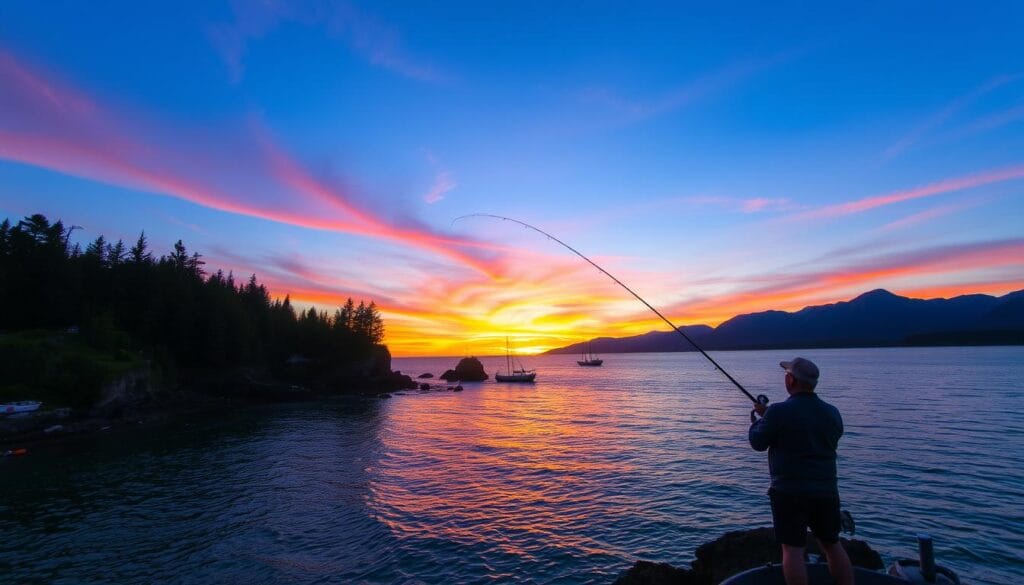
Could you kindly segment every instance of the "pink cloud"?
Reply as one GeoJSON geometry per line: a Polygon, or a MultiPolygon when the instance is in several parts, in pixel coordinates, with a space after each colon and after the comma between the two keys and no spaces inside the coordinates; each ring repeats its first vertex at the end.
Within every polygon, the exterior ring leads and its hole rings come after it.
{"type": "Polygon", "coordinates": [[[0,158],[38,166],[78,176],[167,195],[221,211],[313,229],[342,232],[392,241],[418,249],[443,255],[477,271],[491,274],[495,268],[489,256],[479,251],[496,248],[490,244],[438,234],[420,225],[397,225],[355,204],[351,193],[317,178],[272,143],[264,133],[254,132],[252,128],[200,132],[198,136],[186,134],[177,127],[138,122],[127,113],[128,107],[104,108],[79,91],[37,73],[7,53],[0,53],[0,158]]]}
{"type": "Polygon", "coordinates": [[[0,49],[0,77],[7,81],[5,93],[9,92],[9,98],[19,97],[26,102],[22,106],[33,106],[37,107],[41,104],[54,113],[74,113],[80,115],[87,115],[95,111],[96,107],[92,101],[82,94],[52,85],[45,77],[34,72],[7,52],[0,49]]]}
{"type": "Polygon", "coordinates": [[[756,213],[769,210],[775,208],[783,208],[789,205],[789,199],[752,198],[743,200],[740,206],[741,210],[745,213],[756,213]]]}
{"type": "Polygon", "coordinates": [[[671,198],[658,203],[659,205],[670,204],[683,204],[688,206],[705,207],[718,207],[727,211],[748,214],[776,211],[781,211],[792,208],[792,202],[787,198],[776,198],[758,197],[746,198],[712,195],[699,195],[679,198],[671,198]]]}
{"type": "Polygon", "coordinates": [[[424,200],[428,203],[435,203],[443,199],[446,193],[457,187],[457,183],[452,179],[448,171],[443,171],[438,173],[432,186],[429,192],[424,196],[424,200]]]}
{"type": "Polygon", "coordinates": [[[839,204],[828,206],[798,214],[793,219],[832,218],[859,213],[872,209],[900,202],[979,187],[990,184],[1024,178],[1024,164],[986,171],[967,176],[947,179],[910,189],[898,191],[839,204]]]}
{"type": "Polygon", "coordinates": [[[889,223],[881,227],[880,230],[887,231],[898,230],[923,223],[961,211],[977,204],[969,201],[969,203],[961,203],[938,206],[903,218],[889,223]]]}

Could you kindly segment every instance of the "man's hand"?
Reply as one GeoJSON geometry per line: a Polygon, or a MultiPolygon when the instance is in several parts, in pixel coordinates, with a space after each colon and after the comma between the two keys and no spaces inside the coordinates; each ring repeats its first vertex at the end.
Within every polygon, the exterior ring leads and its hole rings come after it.
{"type": "Polygon", "coordinates": [[[763,416],[767,409],[767,405],[759,403],[754,403],[754,410],[759,416],[763,416]]]}

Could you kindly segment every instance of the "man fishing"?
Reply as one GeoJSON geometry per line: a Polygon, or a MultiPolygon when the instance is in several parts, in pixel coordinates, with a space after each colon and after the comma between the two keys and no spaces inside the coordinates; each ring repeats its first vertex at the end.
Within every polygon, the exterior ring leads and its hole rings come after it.
{"type": "Polygon", "coordinates": [[[853,572],[848,556],[837,540],[841,523],[836,474],[836,448],[844,427],[838,410],[818,398],[814,392],[818,379],[818,368],[809,360],[798,358],[781,364],[786,371],[786,387],[791,396],[785,402],[768,407],[748,391],[679,327],[624,283],[577,250],[548,232],[520,220],[492,214],[473,214],[455,218],[453,222],[469,217],[487,217],[511,222],[541,234],[569,250],[608,277],[642,303],[689,343],[753,403],[755,410],[762,418],[753,423],[748,438],[756,451],[769,450],[769,465],[772,478],[771,498],[776,537],[783,549],[783,569],[788,585],[807,585],[807,574],[803,560],[808,526],[820,542],[829,562],[830,572],[838,585],[853,585],[853,572]]]}
{"type": "Polygon", "coordinates": [[[841,525],[836,466],[836,450],[843,431],[842,417],[837,409],[819,398],[815,391],[820,371],[810,359],[797,358],[779,363],[785,371],[785,387],[790,396],[786,401],[768,406],[755,402],[754,409],[761,418],[753,422],[748,433],[751,446],[758,451],[768,450],[771,485],[769,492],[776,540],[782,547],[783,571],[787,585],[807,585],[808,579],[804,558],[807,528],[817,538],[827,558],[830,572],[838,585],[854,585],[853,573],[850,561],[838,538],[841,525]]]}

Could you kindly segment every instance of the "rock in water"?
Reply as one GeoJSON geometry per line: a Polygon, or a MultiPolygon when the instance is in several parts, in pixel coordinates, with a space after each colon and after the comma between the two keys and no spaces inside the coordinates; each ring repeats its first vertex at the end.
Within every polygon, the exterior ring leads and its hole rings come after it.
{"type": "MultiPolygon", "coordinates": [[[[766,527],[727,533],[714,541],[701,545],[695,552],[696,559],[691,564],[691,569],[680,569],[664,563],[655,563],[647,561],[637,561],[632,568],[621,574],[615,582],[616,585],[714,585],[739,572],[768,564],[781,562],[781,549],[775,542],[773,528],[766,527]]],[[[853,565],[873,570],[879,570],[884,566],[880,555],[864,541],[839,539],[846,550],[853,565]]],[[[815,538],[808,536],[808,554],[819,554],[815,538]]]]}
{"type": "Polygon", "coordinates": [[[446,371],[440,378],[449,381],[482,381],[486,380],[490,377],[484,370],[482,363],[476,357],[468,357],[460,360],[455,369],[446,371]]]}
{"type": "Polygon", "coordinates": [[[618,577],[614,584],[615,585],[703,585],[704,581],[699,580],[692,571],[674,567],[666,563],[656,563],[648,561],[637,561],[627,572],[618,577]]]}
{"type": "Polygon", "coordinates": [[[728,577],[741,571],[771,563],[781,563],[781,549],[774,539],[774,530],[768,527],[730,532],[711,542],[701,545],[695,552],[696,559],[692,564],[692,568],[695,573],[707,574],[707,583],[718,583],[728,577]]]}
{"type": "Polygon", "coordinates": [[[417,377],[421,379],[426,379],[433,378],[433,374],[431,373],[424,373],[420,375],[417,377]]]}

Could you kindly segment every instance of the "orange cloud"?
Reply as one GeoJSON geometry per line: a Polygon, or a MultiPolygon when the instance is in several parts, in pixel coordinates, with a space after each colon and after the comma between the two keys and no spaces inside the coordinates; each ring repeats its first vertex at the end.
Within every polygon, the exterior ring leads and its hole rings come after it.
{"type": "Polygon", "coordinates": [[[981,290],[990,295],[1001,296],[1013,292],[1024,289],[1024,278],[990,281],[979,281],[959,284],[924,287],[893,287],[892,292],[905,296],[928,299],[933,298],[950,298],[961,295],[976,294],[981,290]]]}
{"type": "MultiPolygon", "coordinates": [[[[734,315],[770,309],[794,310],[813,303],[844,300],[853,294],[911,277],[927,275],[950,275],[1009,267],[1024,267],[1024,239],[1012,239],[957,246],[945,246],[880,257],[849,266],[821,271],[788,275],[784,274],[773,277],[770,285],[750,290],[696,299],[678,304],[670,310],[670,315],[677,315],[687,323],[703,323],[715,325],[734,315]]],[[[1024,278],[1016,281],[1024,289],[1024,278]]],[[[904,285],[902,289],[913,289],[904,285]]]]}
{"type": "MultiPolygon", "coordinates": [[[[502,354],[507,335],[521,353],[537,352],[600,336],[628,336],[668,328],[661,320],[586,264],[570,256],[544,256],[522,250],[503,259],[509,272],[494,279],[476,273],[460,280],[431,275],[385,293],[359,282],[327,279],[308,269],[302,258],[290,258],[263,264],[283,269],[265,279],[274,296],[289,294],[296,305],[331,311],[350,296],[376,300],[386,323],[386,341],[395,356],[426,355],[502,354]]],[[[714,326],[736,315],[770,309],[797,310],[806,306],[844,300],[878,286],[915,297],[949,296],[963,292],[1004,293],[1024,287],[1024,279],[984,277],[1024,267],[1024,239],[1010,239],[959,246],[944,246],[886,255],[823,270],[746,276],[691,283],[691,294],[700,294],[682,302],[662,303],[656,299],[668,296],[665,291],[641,291],[677,325],[702,323],[714,326]],[[966,280],[975,284],[921,287],[908,283],[935,280],[966,280]]],[[[672,282],[664,275],[640,274],[625,270],[618,274],[628,283],[672,282]]],[[[614,261],[608,265],[617,274],[614,261]]]]}

